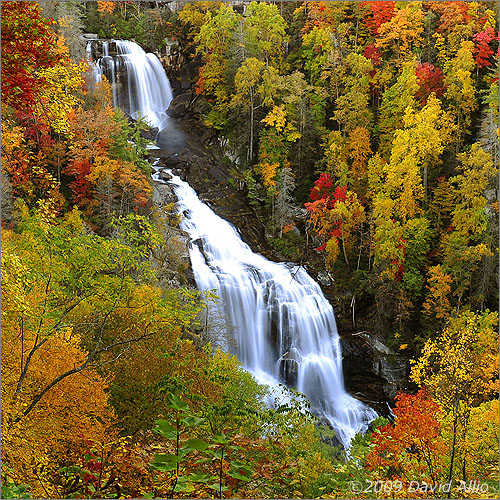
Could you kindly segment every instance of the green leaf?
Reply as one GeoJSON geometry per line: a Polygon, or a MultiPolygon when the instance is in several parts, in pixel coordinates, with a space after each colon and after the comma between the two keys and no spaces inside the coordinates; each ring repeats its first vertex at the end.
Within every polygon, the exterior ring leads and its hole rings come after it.
{"type": "Polygon", "coordinates": [[[205,422],[205,420],[207,419],[189,415],[182,419],[182,422],[186,425],[192,427],[198,426],[205,422]]]}
{"type": "Polygon", "coordinates": [[[209,447],[209,443],[206,442],[197,438],[194,438],[187,440],[183,447],[184,448],[188,448],[192,450],[204,451],[205,450],[209,447]]]}
{"type": "Polygon", "coordinates": [[[25,491],[31,487],[25,484],[17,485],[11,482],[10,482],[5,485],[3,483],[1,486],[1,497],[11,499],[20,499],[33,498],[25,491]]]}
{"type": "Polygon", "coordinates": [[[168,397],[168,401],[167,405],[170,409],[171,408],[181,411],[184,411],[189,409],[189,408],[188,404],[182,401],[179,396],[178,396],[174,394],[170,394],[168,397]]]}
{"type": "Polygon", "coordinates": [[[231,465],[232,469],[228,474],[229,476],[239,480],[248,481],[250,480],[254,472],[251,468],[240,462],[235,461],[231,461],[231,465]]]}
{"type": "Polygon", "coordinates": [[[180,460],[180,457],[170,454],[155,454],[154,459],[151,463],[151,465],[155,470],[164,471],[171,471],[176,469],[178,464],[180,460]]]}
{"type": "Polygon", "coordinates": [[[251,474],[250,476],[244,475],[237,471],[231,471],[226,474],[229,476],[239,480],[248,481],[251,479],[251,474]]]}
{"type": "Polygon", "coordinates": [[[177,437],[177,430],[170,424],[165,420],[156,420],[155,422],[157,426],[153,429],[153,432],[157,433],[168,439],[176,439],[177,437]]]}
{"type": "Polygon", "coordinates": [[[72,474],[76,473],[79,474],[81,470],[81,467],[72,465],[74,466],[62,467],[58,470],[63,474],[72,474]]]}
{"type": "Polygon", "coordinates": [[[194,473],[190,473],[187,477],[191,482],[200,483],[205,483],[211,480],[215,480],[214,476],[211,476],[207,474],[194,473]]]}
{"type": "Polygon", "coordinates": [[[174,488],[174,491],[179,492],[184,492],[188,490],[189,488],[192,492],[192,488],[191,485],[182,480],[183,478],[184,477],[179,477],[177,482],[174,488]]]}
{"type": "Polygon", "coordinates": [[[212,489],[216,491],[220,491],[219,490],[223,491],[227,491],[228,489],[229,488],[223,485],[221,486],[217,483],[215,483],[211,485],[207,485],[207,487],[212,489]]]}
{"type": "Polygon", "coordinates": [[[230,442],[230,438],[229,440],[224,434],[218,434],[212,438],[213,442],[220,444],[226,444],[230,442]]]}

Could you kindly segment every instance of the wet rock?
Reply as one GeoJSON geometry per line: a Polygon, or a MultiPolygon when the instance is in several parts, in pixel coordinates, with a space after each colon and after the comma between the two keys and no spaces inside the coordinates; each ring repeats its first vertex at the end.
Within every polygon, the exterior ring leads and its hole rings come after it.
{"type": "Polygon", "coordinates": [[[179,119],[183,117],[187,114],[190,104],[192,100],[192,94],[189,92],[185,92],[173,98],[167,111],[167,115],[172,118],[179,119]]]}
{"type": "Polygon", "coordinates": [[[171,180],[172,179],[172,175],[171,175],[167,172],[163,170],[159,173],[159,177],[164,181],[167,182],[171,180]]]}
{"type": "Polygon", "coordinates": [[[298,361],[294,357],[294,353],[289,351],[282,355],[279,361],[279,369],[280,375],[287,385],[294,388],[297,384],[298,373],[299,365],[298,361]]]}
{"type": "MultiPolygon", "coordinates": [[[[204,96],[197,96],[190,106],[190,110],[192,114],[201,115],[205,115],[210,110],[210,106],[208,102],[204,96]]],[[[209,130],[211,129],[206,129],[209,130]]]]}
{"type": "Polygon", "coordinates": [[[322,271],[320,272],[319,272],[317,276],[317,280],[320,284],[321,285],[327,287],[332,285],[333,284],[333,280],[328,272],[322,271]]]}
{"type": "Polygon", "coordinates": [[[186,137],[183,131],[182,131],[172,119],[167,125],[167,127],[159,132],[156,137],[156,141],[162,152],[162,156],[166,156],[170,157],[182,151],[185,147],[186,137]]]}
{"type": "Polygon", "coordinates": [[[159,127],[153,127],[146,129],[142,129],[140,132],[141,137],[142,137],[153,142],[153,140],[154,142],[159,131],[159,127]]]}
{"type": "Polygon", "coordinates": [[[397,392],[403,389],[407,379],[407,366],[406,361],[400,354],[393,351],[373,335],[367,332],[359,332],[341,338],[342,356],[345,386],[353,395],[371,406],[382,415],[387,415],[388,411],[387,400],[392,402],[397,392]]]}
{"type": "Polygon", "coordinates": [[[198,81],[199,77],[200,59],[198,58],[189,62],[182,67],[181,76],[187,78],[191,83],[195,83],[198,81]]]}

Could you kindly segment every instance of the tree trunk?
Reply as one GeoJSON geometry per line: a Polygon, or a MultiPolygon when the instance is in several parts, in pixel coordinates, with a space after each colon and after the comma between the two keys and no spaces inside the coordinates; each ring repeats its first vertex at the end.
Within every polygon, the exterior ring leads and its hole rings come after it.
{"type": "Polygon", "coordinates": [[[248,165],[249,166],[251,165],[253,158],[253,149],[254,121],[254,103],[253,94],[251,90],[250,95],[251,104],[250,125],[250,137],[248,165]]]}
{"type": "MultiPolygon", "coordinates": [[[[450,461],[450,465],[448,475],[448,482],[451,482],[453,473],[453,469],[455,456],[456,446],[457,428],[458,418],[458,414],[455,414],[453,424],[453,438],[451,450],[450,461]]],[[[451,491],[449,491],[448,494],[447,498],[451,498],[451,491]]]]}
{"type": "Polygon", "coordinates": [[[423,176],[424,188],[424,199],[427,199],[427,193],[428,175],[428,167],[426,166],[424,166],[423,176]]]}

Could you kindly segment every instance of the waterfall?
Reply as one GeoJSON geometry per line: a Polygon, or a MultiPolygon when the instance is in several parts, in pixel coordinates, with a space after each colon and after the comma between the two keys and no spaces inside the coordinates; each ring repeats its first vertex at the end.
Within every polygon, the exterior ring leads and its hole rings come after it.
{"type": "Polygon", "coordinates": [[[228,331],[235,337],[226,346],[260,382],[276,387],[285,383],[294,386],[310,400],[313,412],[333,427],[340,442],[347,448],[356,433],[366,431],[370,422],[377,416],[375,411],[349,395],[344,388],[340,345],[332,306],[324,296],[319,286],[303,268],[292,264],[272,262],[254,252],[241,239],[233,226],[215,214],[207,205],[200,201],[193,188],[174,175],[171,181],[179,201],[177,205],[179,212],[184,215],[181,226],[191,237],[190,256],[197,285],[200,290],[215,290],[231,327],[228,331]]]}
{"type": "MultiPolygon", "coordinates": [[[[340,346],[333,309],[322,293],[319,286],[302,267],[286,263],[274,263],[255,253],[242,241],[234,227],[219,217],[205,204],[200,201],[192,187],[174,175],[171,181],[178,198],[178,210],[185,216],[180,225],[191,237],[190,258],[199,290],[214,290],[221,300],[215,306],[225,322],[225,348],[237,356],[245,368],[253,374],[257,380],[279,390],[280,384],[294,386],[310,400],[312,409],[323,422],[328,422],[335,430],[339,441],[347,448],[356,433],[366,431],[369,424],[377,415],[375,411],[347,394],[344,387],[340,346]]],[[[101,54],[97,61],[98,74],[104,74],[111,83],[114,104],[133,117],[144,116],[152,126],[164,129],[168,119],[166,112],[172,98],[170,85],[159,60],[152,54],[147,54],[134,42],[118,40],[99,41],[101,54]]],[[[90,60],[93,55],[92,40],[87,48],[90,60]]],[[[168,134],[175,133],[175,126],[169,125],[168,134]]]]}
{"type": "MultiPolygon", "coordinates": [[[[156,127],[161,130],[166,127],[169,119],[166,113],[173,96],[169,81],[160,61],[154,54],[145,52],[139,45],[134,42],[123,40],[113,40],[109,41],[99,41],[102,45],[102,55],[96,59],[98,79],[104,74],[110,83],[113,97],[113,105],[120,108],[126,113],[135,119],[143,117],[151,127],[156,127]]],[[[87,58],[92,59],[92,45],[94,41],[89,41],[87,48],[87,58]]]]}

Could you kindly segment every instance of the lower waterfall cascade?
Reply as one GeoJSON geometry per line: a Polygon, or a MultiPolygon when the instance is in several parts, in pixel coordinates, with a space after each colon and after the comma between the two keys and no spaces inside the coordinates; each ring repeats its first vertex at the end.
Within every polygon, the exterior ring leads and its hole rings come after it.
{"type": "Polygon", "coordinates": [[[177,210],[183,217],[180,226],[190,237],[190,259],[198,288],[203,291],[213,290],[220,299],[221,307],[231,326],[228,330],[233,337],[226,348],[238,357],[245,369],[252,373],[258,382],[277,388],[282,384],[293,385],[310,400],[312,412],[332,426],[339,440],[347,450],[355,434],[366,431],[369,425],[378,415],[373,409],[348,394],[344,387],[340,344],[332,306],[324,296],[319,286],[302,267],[288,263],[275,263],[254,252],[241,239],[235,227],[220,217],[199,199],[195,191],[176,175],[169,181],[178,199],[177,210]]]}

